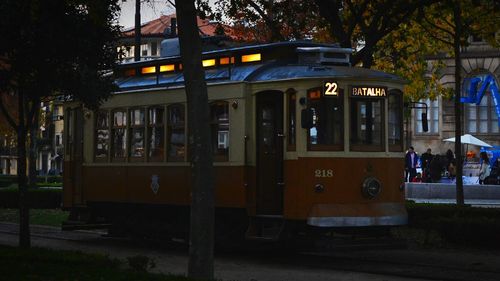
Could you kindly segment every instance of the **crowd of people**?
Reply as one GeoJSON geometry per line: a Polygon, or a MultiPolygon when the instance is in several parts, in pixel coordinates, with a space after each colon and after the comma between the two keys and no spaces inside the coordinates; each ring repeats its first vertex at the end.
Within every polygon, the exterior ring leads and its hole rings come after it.
{"type": "MultiPolygon", "coordinates": [[[[444,176],[452,180],[456,177],[456,168],[457,164],[454,153],[451,149],[448,149],[445,155],[433,154],[430,148],[419,157],[413,147],[409,147],[405,157],[405,182],[439,182],[443,176],[444,176]],[[417,172],[417,167],[421,168],[421,172],[417,172]]],[[[490,165],[490,160],[487,153],[483,151],[480,154],[480,166],[479,173],[477,174],[479,184],[500,184],[500,157],[497,158],[493,165],[490,165]]]]}

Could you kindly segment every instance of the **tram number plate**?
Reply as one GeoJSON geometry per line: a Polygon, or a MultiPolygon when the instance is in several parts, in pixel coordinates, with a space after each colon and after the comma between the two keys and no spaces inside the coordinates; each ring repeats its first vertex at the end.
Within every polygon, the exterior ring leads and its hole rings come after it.
{"type": "Polygon", "coordinates": [[[324,95],[327,96],[337,96],[339,95],[338,88],[338,84],[335,82],[325,82],[324,85],[324,95]]]}
{"type": "Polygon", "coordinates": [[[333,170],[329,169],[328,170],[324,169],[316,169],[314,173],[316,178],[326,178],[333,177],[333,170]]]}

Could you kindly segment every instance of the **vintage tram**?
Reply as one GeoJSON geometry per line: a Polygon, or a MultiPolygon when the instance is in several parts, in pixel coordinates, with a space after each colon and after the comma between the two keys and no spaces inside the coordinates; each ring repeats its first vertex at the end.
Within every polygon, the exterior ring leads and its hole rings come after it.
{"type": "MultiPolygon", "coordinates": [[[[402,226],[407,222],[402,185],[403,157],[403,79],[388,73],[351,66],[349,62],[351,51],[334,45],[295,41],[227,48],[204,52],[203,56],[211,113],[210,122],[215,163],[216,233],[239,233],[247,238],[275,240],[308,229],[322,230],[402,226]]],[[[77,102],[67,102],[65,106],[65,156],[63,207],[71,211],[70,220],[63,226],[67,229],[105,225],[116,231],[162,231],[183,236],[188,232],[191,172],[188,141],[186,100],[180,55],[168,55],[158,59],[120,65],[115,75],[119,89],[97,111],[90,111],[77,102]]]]}

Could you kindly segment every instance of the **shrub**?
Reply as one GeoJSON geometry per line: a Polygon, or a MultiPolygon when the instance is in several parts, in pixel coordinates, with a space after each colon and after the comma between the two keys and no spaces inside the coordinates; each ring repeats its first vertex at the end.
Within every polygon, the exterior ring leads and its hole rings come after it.
{"type": "MultiPolygon", "coordinates": [[[[45,209],[60,208],[62,201],[62,190],[58,189],[29,189],[27,196],[28,207],[33,208],[41,209],[45,209]]],[[[19,194],[17,188],[9,188],[0,190],[0,208],[18,208],[19,194]]]]}
{"type": "Polygon", "coordinates": [[[156,265],[153,259],[148,258],[150,257],[139,255],[135,255],[137,256],[127,257],[127,260],[130,268],[138,272],[146,272],[151,269],[153,269],[156,265]]]}
{"type": "Polygon", "coordinates": [[[500,241],[497,234],[500,233],[500,209],[494,208],[480,208],[467,206],[463,206],[440,204],[420,204],[408,203],[407,206],[410,228],[423,230],[426,234],[433,233],[437,235],[442,240],[456,245],[495,248],[500,248],[500,241]]]}

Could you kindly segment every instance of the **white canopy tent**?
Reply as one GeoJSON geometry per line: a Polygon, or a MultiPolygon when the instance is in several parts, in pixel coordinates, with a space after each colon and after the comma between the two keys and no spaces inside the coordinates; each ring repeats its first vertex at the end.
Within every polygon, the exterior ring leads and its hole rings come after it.
{"type": "MultiPolygon", "coordinates": [[[[462,144],[473,145],[483,147],[492,147],[491,145],[469,134],[464,134],[466,135],[462,135],[460,139],[462,144]]],[[[445,139],[442,141],[449,142],[455,142],[455,137],[451,138],[445,139]]]]}

